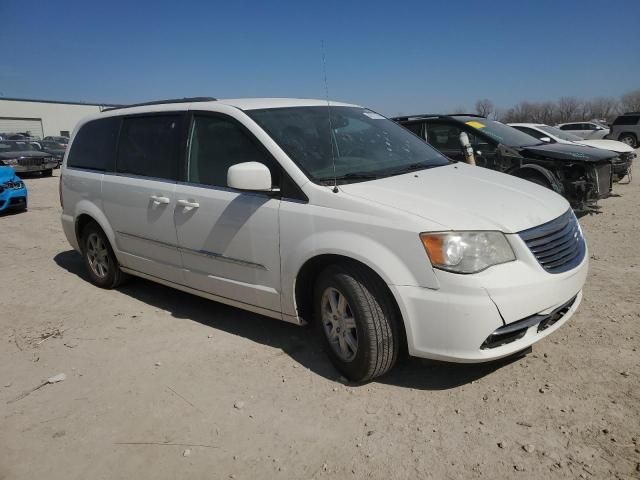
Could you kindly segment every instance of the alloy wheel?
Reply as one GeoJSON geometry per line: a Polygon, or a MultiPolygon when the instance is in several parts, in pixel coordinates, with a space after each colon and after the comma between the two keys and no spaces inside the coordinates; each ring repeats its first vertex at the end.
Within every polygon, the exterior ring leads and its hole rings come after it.
{"type": "Polygon", "coordinates": [[[100,278],[105,278],[109,272],[109,252],[102,238],[96,233],[91,233],[87,239],[87,245],[86,256],[93,273],[100,278]]]}
{"type": "Polygon", "coordinates": [[[322,295],[321,306],[323,327],[328,340],[335,353],[344,361],[351,361],[356,355],[358,348],[358,339],[356,323],[353,312],[347,301],[346,297],[335,288],[327,288],[322,295]]]}

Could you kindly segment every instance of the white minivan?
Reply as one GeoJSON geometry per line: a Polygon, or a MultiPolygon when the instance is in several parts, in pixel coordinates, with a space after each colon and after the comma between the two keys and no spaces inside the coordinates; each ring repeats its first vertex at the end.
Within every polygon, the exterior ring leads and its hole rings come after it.
{"type": "Polygon", "coordinates": [[[313,320],[335,367],[352,381],[365,381],[388,372],[401,354],[457,362],[485,362],[520,352],[560,327],[578,309],[588,268],[587,248],[578,222],[565,198],[534,183],[448,159],[412,133],[368,108],[342,103],[295,99],[252,99],[222,100],[195,98],[115,108],[84,119],[75,129],[61,169],[62,224],[69,243],[83,256],[91,281],[102,288],[114,288],[129,274],[267,316],[302,325],[313,320]]]}

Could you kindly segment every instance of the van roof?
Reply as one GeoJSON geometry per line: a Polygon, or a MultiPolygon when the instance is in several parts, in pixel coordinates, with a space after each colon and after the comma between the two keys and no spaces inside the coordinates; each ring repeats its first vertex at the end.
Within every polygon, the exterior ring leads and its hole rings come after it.
{"type": "MultiPolygon", "coordinates": [[[[104,112],[118,111],[133,109],[137,112],[146,111],[156,111],[171,106],[171,110],[183,108],[196,104],[206,109],[207,105],[216,104],[222,104],[234,107],[243,110],[251,110],[267,108],[278,108],[312,106],[326,106],[328,100],[288,98],[249,98],[227,99],[216,99],[212,97],[195,97],[191,98],[185,98],[153,101],[144,103],[117,106],[113,108],[105,109],[104,112]]],[[[329,101],[330,106],[356,106],[356,105],[339,102],[329,101]]]]}

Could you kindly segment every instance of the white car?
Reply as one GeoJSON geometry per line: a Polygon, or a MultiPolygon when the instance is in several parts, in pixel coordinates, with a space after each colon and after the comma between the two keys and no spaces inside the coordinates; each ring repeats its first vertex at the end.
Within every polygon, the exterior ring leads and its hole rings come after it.
{"type": "Polygon", "coordinates": [[[583,139],[601,139],[610,133],[610,129],[607,127],[594,122],[573,122],[569,123],[565,123],[556,125],[557,128],[566,132],[577,136],[583,139]]]}
{"type": "Polygon", "coordinates": [[[621,179],[629,173],[633,161],[637,155],[634,148],[623,142],[605,139],[594,139],[586,140],[558,128],[543,124],[533,123],[510,123],[509,125],[542,141],[549,143],[574,144],[589,146],[605,150],[612,151],[618,154],[618,158],[614,159],[612,167],[613,174],[616,179],[621,179]]]}
{"type": "Polygon", "coordinates": [[[347,378],[362,382],[387,372],[403,352],[416,356],[458,362],[485,362],[518,353],[558,329],[578,309],[588,268],[588,253],[580,226],[567,201],[547,188],[487,169],[451,161],[409,131],[369,109],[349,104],[301,99],[250,99],[224,100],[185,99],[107,110],[81,121],[72,136],[61,171],[62,226],[70,244],[82,255],[91,281],[102,288],[115,288],[128,273],[203,297],[299,325],[314,320],[332,361],[347,378]]]}

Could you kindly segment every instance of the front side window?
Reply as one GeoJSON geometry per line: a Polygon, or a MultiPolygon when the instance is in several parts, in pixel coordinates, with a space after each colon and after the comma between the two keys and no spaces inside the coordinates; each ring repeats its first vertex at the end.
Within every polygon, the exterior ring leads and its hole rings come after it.
{"type": "Polygon", "coordinates": [[[123,120],[120,136],[116,168],[118,173],[130,174],[170,180],[176,180],[177,176],[180,153],[180,133],[181,115],[168,115],[132,117],[123,120]]]}
{"type": "Polygon", "coordinates": [[[434,123],[427,123],[427,138],[429,143],[437,149],[443,151],[458,151],[462,148],[459,137],[462,130],[458,125],[434,123]]]}
{"type": "Polygon", "coordinates": [[[628,115],[622,115],[617,117],[613,123],[613,125],[635,125],[639,123],[640,123],[640,116],[628,115]]]}
{"type": "Polygon", "coordinates": [[[223,187],[227,187],[227,170],[233,165],[245,162],[257,162],[265,164],[271,172],[273,186],[278,186],[278,176],[269,155],[258,144],[242,127],[232,120],[221,116],[195,115],[190,135],[190,145],[187,170],[187,181],[191,183],[223,187]]]}

